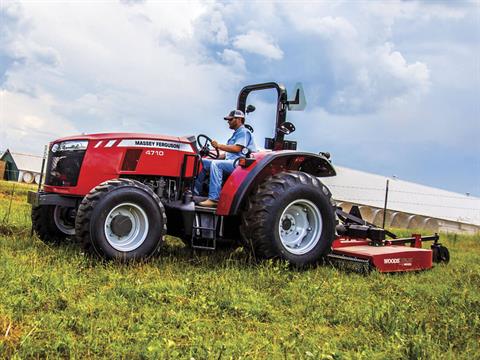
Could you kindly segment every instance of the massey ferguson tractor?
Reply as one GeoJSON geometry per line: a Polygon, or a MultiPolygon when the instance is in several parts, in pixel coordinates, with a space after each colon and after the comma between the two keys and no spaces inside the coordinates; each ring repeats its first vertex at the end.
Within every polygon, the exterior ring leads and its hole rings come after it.
{"type": "Polygon", "coordinates": [[[237,108],[248,114],[256,109],[253,105],[246,106],[248,95],[253,91],[272,89],[277,93],[276,119],[273,138],[265,138],[264,150],[250,154],[237,160],[234,171],[225,179],[216,209],[196,205],[204,198],[191,195],[195,180],[201,168],[203,157],[218,158],[220,153],[211,146],[211,138],[205,135],[182,137],[133,133],[118,133],[79,135],[56,140],[49,145],[43,189],[29,193],[28,200],[32,207],[32,226],[39,238],[46,243],[59,243],[70,237],[78,240],[86,250],[106,259],[132,260],[149,258],[159,250],[166,234],[178,237],[193,249],[214,249],[221,243],[241,244],[252,252],[256,258],[281,258],[296,266],[303,267],[327,258],[331,262],[388,272],[429,269],[434,261],[448,261],[448,250],[438,243],[438,235],[427,237],[413,234],[411,238],[397,239],[395,235],[363,220],[357,208],[347,213],[334,206],[329,189],[319,179],[337,175],[327,153],[315,153],[296,151],[297,143],[284,137],[295,131],[295,126],[286,119],[288,110],[303,110],[306,104],[301,85],[295,89],[293,99],[288,99],[285,87],[274,82],[245,86],[238,95],[237,108]],[[431,249],[422,249],[422,241],[435,241],[431,249]]]}

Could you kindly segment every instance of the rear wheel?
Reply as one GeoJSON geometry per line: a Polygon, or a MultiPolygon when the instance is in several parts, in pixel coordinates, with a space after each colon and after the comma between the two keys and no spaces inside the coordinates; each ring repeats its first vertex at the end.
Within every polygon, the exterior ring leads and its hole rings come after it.
{"type": "Polygon", "coordinates": [[[31,215],[33,228],[35,232],[43,242],[51,244],[59,243],[66,239],[69,236],[75,235],[74,218],[74,208],[65,207],[56,205],[43,205],[32,207],[31,215]]]}
{"type": "Polygon", "coordinates": [[[432,253],[432,258],[433,262],[438,263],[448,263],[450,259],[450,256],[448,248],[440,244],[433,244],[431,247],[433,254],[432,253]]]}
{"type": "Polygon", "coordinates": [[[295,171],[278,173],[265,181],[249,198],[246,210],[242,213],[242,225],[241,230],[246,246],[257,256],[264,258],[282,258],[297,266],[304,266],[315,263],[329,250],[335,234],[335,216],[330,200],[331,195],[328,189],[315,177],[306,173],[295,171]]]}
{"type": "Polygon", "coordinates": [[[119,179],[105,182],[93,189],[83,200],[79,208],[76,221],[76,228],[77,236],[86,250],[93,251],[97,254],[107,259],[119,259],[123,260],[144,259],[153,255],[161,245],[166,231],[166,216],[164,208],[157,195],[147,186],[137,181],[128,179],[119,179]]]}

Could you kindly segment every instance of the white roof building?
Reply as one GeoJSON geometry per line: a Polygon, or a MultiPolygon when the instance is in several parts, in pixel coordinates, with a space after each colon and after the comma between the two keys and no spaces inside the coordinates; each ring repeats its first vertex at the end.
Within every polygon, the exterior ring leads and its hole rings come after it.
{"type": "Polygon", "coordinates": [[[387,209],[396,211],[469,224],[480,226],[480,198],[439,189],[401,180],[368,173],[339,166],[335,166],[338,176],[321,179],[329,187],[335,200],[379,208],[384,208],[386,181],[389,178],[389,187],[387,209]]]}
{"type": "Polygon", "coordinates": [[[0,158],[5,164],[0,176],[8,180],[31,183],[35,181],[37,184],[40,180],[40,175],[43,158],[41,156],[12,152],[7,149],[0,157],[0,158]]]}
{"type": "Polygon", "coordinates": [[[10,153],[14,160],[16,165],[19,170],[32,172],[35,173],[41,173],[42,158],[41,156],[11,152],[10,153]]]}

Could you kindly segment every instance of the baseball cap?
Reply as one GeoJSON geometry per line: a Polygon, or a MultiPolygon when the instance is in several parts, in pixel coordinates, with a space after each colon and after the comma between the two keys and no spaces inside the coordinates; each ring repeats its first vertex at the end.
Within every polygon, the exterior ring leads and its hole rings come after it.
{"type": "Polygon", "coordinates": [[[233,110],[223,119],[228,120],[236,117],[239,118],[245,118],[245,117],[244,113],[240,110],[233,110]]]}

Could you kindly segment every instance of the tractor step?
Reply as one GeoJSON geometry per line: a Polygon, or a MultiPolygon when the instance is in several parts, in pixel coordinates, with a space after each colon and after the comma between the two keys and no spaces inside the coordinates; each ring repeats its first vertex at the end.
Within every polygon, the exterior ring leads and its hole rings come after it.
{"type": "Polygon", "coordinates": [[[208,207],[195,206],[195,216],[192,230],[191,246],[193,249],[210,250],[215,250],[217,241],[217,232],[218,224],[222,225],[223,221],[222,217],[218,217],[215,213],[217,209],[208,207]]]}
{"type": "Polygon", "coordinates": [[[372,268],[369,260],[365,259],[361,259],[351,256],[342,255],[336,254],[331,253],[326,256],[326,259],[328,263],[336,268],[343,270],[351,271],[363,274],[368,274],[372,268]]]}
{"type": "Polygon", "coordinates": [[[196,205],[195,206],[195,212],[204,213],[215,214],[217,209],[214,207],[207,207],[196,205]]]}

